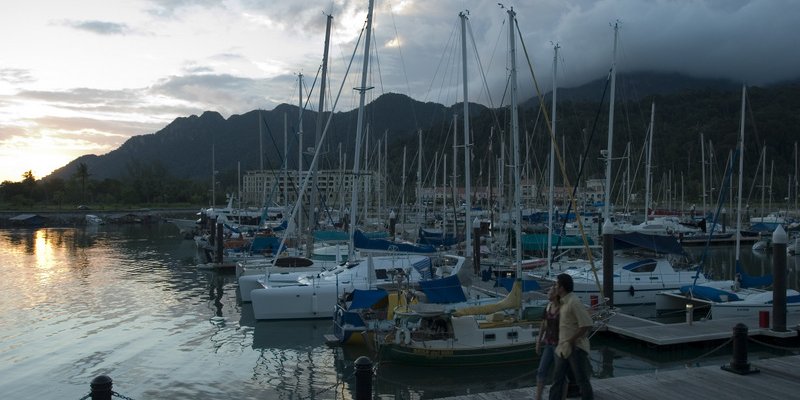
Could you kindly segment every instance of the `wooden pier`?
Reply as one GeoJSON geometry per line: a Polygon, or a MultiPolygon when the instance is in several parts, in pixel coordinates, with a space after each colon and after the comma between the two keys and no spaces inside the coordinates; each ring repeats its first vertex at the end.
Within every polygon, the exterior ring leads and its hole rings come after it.
{"type": "MultiPolygon", "coordinates": [[[[791,356],[751,361],[751,368],[760,372],[746,375],[741,375],[723,370],[720,366],[711,366],[604,379],[593,379],[592,383],[595,399],[632,399],[671,400],[683,398],[739,400],[740,399],[786,399],[795,398],[800,391],[800,356],[791,356]]],[[[534,397],[535,387],[452,397],[445,398],[449,400],[469,400],[530,399],[534,397]]],[[[547,399],[549,386],[544,392],[547,399]]]]}
{"type": "Polygon", "coordinates": [[[759,327],[759,319],[757,315],[750,317],[744,317],[709,319],[694,321],[690,324],[686,322],[666,324],[621,313],[616,313],[601,330],[640,340],[657,346],[682,344],[696,342],[726,339],[731,338],[733,327],[740,322],[748,327],[748,336],[765,336],[777,338],[785,338],[798,337],[798,326],[800,322],[800,317],[793,315],[787,316],[787,331],[783,332],[774,331],[767,327],[759,327]]]}

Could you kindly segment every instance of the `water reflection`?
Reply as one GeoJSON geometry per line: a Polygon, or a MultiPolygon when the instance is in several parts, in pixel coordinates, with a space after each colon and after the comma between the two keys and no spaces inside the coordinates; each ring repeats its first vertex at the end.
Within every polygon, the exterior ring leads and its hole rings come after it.
{"type": "MultiPolygon", "coordinates": [[[[736,257],[735,246],[715,246],[709,248],[705,256],[705,266],[704,271],[714,279],[732,279],[735,275],[736,257]]],[[[745,272],[751,275],[764,275],[772,273],[773,257],[773,252],[755,252],[747,245],[743,245],[739,254],[739,260],[745,272]]],[[[787,256],[787,270],[789,274],[789,286],[794,289],[798,289],[798,263],[800,263],[800,256],[787,256]]],[[[686,251],[697,261],[702,260],[705,249],[698,247],[685,247],[686,251]]]]}
{"type": "MultiPolygon", "coordinates": [[[[195,268],[193,242],[182,239],[173,225],[103,226],[91,229],[0,230],[0,257],[4,274],[0,284],[0,388],[3,398],[79,398],[86,394],[89,380],[100,373],[113,376],[117,392],[136,399],[247,398],[306,399],[353,398],[354,380],[353,362],[361,355],[373,356],[357,348],[332,348],[325,345],[323,335],[332,332],[331,321],[254,321],[251,304],[238,304],[236,276],[195,268]],[[48,376],[48,384],[34,387],[25,383],[48,376]]],[[[378,364],[374,387],[377,398],[428,398],[516,388],[532,388],[535,382],[535,364],[498,368],[441,370],[378,364]]],[[[598,335],[592,338],[592,364],[597,377],[622,376],[684,367],[687,362],[696,358],[695,365],[723,364],[729,361],[730,348],[708,355],[715,345],[652,349],[632,341],[598,335]]],[[[744,249],[742,255],[746,270],[752,274],[771,271],[771,255],[763,256],[744,249]]],[[[710,267],[721,275],[733,265],[732,248],[712,249],[708,257],[710,267]]],[[[798,288],[797,257],[789,257],[790,287],[798,288]]],[[[754,358],[781,354],[750,344],[754,358]]]]}
{"type": "MultiPolygon", "coordinates": [[[[252,348],[258,353],[258,358],[252,370],[252,380],[273,388],[277,391],[278,398],[300,398],[305,399],[332,398],[330,391],[336,390],[343,384],[336,373],[331,367],[334,363],[334,350],[324,345],[324,334],[330,332],[331,320],[293,320],[289,321],[254,321],[252,348]]],[[[243,310],[249,308],[252,314],[252,306],[244,305],[243,310]]]]}
{"type": "Polygon", "coordinates": [[[485,367],[439,368],[420,366],[394,365],[380,365],[377,371],[375,383],[375,392],[381,398],[415,398],[419,397],[436,398],[463,395],[531,387],[535,386],[537,363],[525,363],[523,364],[505,365],[501,367],[485,367]]]}

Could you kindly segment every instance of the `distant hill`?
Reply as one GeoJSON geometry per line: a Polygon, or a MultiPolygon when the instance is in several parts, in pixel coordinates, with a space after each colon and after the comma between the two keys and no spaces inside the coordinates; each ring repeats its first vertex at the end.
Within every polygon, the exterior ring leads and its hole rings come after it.
{"type": "MultiPolygon", "coordinates": [[[[45,179],[57,177],[66,179],[73,175],[79,163],[86,163],[93,179],[124,178],[131,162],[145,163],[159,161],[175,178],[204,179],[211,176],[213,146],[215,168],[219,171],[236,169],[239,162],[243,170],[259,168],[260,162],[259,148],[263,149],[266,168],[280,168],[284,137],[284,115],[288,123],[289,165],[296,165],[297,153],[298,106],[282,104],[270,111],[253,111],[240,115],[233,115],[226,120],[218,112],[208,111],[199,116],[179,117],[156,133],[132,137],[117,149],[101,156],[91,155],[83,156],[56,170],[45,179]],[[259,117],[264,121],[262,140],[259,144],[259,117]]],[[[384,132],[390,141],[397,137],[411,134],[419,129],[427,130],[433,125],[452,118],[452,110],[440,104],[419,102],[404,95],[389,93],[381,96],[365,107],[372,146],[384,138],[384,132]]],[[[327,140],[329,151],[335,152],[340,142],[344,153],[353,153],[357,110],[335,113],[327,140]]],[[[303,148],[313,147],[312,141],[315,136],[317,121],[317,113],[313,111],[303,111],[303,148]]],[[[486,108],[476,104],[471,107],[477,111],[486,108]]]]}
{"type": "MultiPolygon", "coordinates": [[[[632,72],[634,73],[618,74],[617,79],[617,100],[627,101],[632,100],[638,100],[656,95],[669,95],[684,92],[707,90],[720,91],[734,91],[741,87],[741,83],[720,79],[712,79],[696,78],[677,73],[632,72]]],[[[576,87],[558,88],[558,101],[589,102],[598,102],[610,77],[604,77],[576,87]]],[[[521,104],[524,107],[533,107],[537,101],[535,97],[521,104]]],[[[548,100],[551,95],[549,91],[545,96],[548,100]]]]}
{"type": "MultiPolygon", "coordinates": [[[[86,163],[93,180],[126,179],[131,165],[138,163],[159,163],[172,177],[203,181],[211,176],[213,151],[216,171],[245,171],[259,168],[261,147],[266,168],[279,168],[283,159],[284,115],[289,123],[289,165],[295,168],[297,155],[298,106],[282,104],[269,111],[252,111],[224,119],[218,112],[208,111],[201,115],[178,118],[156,133],[132,137],[116,150],[102,156],[84,155],[55,171],[44,179],[73,177],[79,163],[86,163]],[[262,140],[259,144],[259,114],[264,122],[262,140]]],[[[722,80],[699,79],[676,74],[635,73],[618,75],[617,116],[615,120],[615,155],[623,155],[629,141],[634,153],[633,162],[637,162],[649,121],[650,101],[656,101],[656,118],[654,154],[654,181],[661,181],[660,175],[673,169],[673,184],[683,172],[688,186],[699,179],[699,173],[689,169],[700,164],[699,135],[712,142],[720,164],[735,145],[739,118],[739,83],[722,80]]],[[[370,152],[374,156],[378,141],[387,138],[390,150],[387,162],[393,183],[398,184],[402,171],[403,146],[407,148],[407,170],[416,171],[417,131],[422,129],[427,181],[432,179],[434,153],[449,155],[452,164],[452,115],[461,114],[462,106],[420,102],[400,94],[383,94],[366,106],[370,152]]],[[[794,81],[762,88],[749,88],[748,144],[745,160],[755,163],[761,146],[767,145],[769,158],[775,158],[775,182],[787,182],[786,174],[793,173],[793,144],[800,136],[800,85],[794,81]]],[[[604,78],[573,88],[559,88],[558,132],[569,172],[575,175],[583,153],[587,159],[585,177],[602,176],[603,169],[597,157],[606,142],[607,94],[600,108],[600,97],[606,83],[604,78]]],[[[474,160],[473,176],[488,182],[490,169],[496,169],[502,132],[507,124],[508,114],[504,108],[494,110],[472,103],[470,110],[474,160]]],[[[549,143],[536,99],[529,99],[520,105],[520,127],[529,147],[523,151],[526,170],[532,177],[546,162],[549,143]]],[[[352,162],[357,114],[355,110],[335,113],[325,147],[327,152],[319,168],[330,168],[338,165],[339,143],[349,166],[352,162]]],[[[316,130],[317,112],[305,111],[303,115],[303,147],[309,147],[316,130]]],[[[463,142],[463,133],[458,134],[458,143],[463,142]]],[[[407,172],[411,182],[416,172],[407,172]]],[[[722,165],[715,173],[721,176],[722,165]]]]}

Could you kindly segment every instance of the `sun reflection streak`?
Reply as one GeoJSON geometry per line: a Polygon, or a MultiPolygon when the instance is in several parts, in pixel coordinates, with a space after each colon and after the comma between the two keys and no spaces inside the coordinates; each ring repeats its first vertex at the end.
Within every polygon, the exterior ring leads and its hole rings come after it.
{"type": "Polygon", "coordinates": [[[47,285],[51,280],[53,274],[55,273],[54,268],[54,250],[51,244],[48,242],[47,231],[43,229],[35,231],[34,242],[34,253],[36,262],[35,266],[39,272],[37,275],[39,285],[42,286],[47,285]]]}

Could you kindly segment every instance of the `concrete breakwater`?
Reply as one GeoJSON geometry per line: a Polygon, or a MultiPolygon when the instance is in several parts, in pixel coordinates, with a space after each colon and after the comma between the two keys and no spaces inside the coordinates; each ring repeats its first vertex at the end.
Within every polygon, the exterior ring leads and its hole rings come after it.
{"type": "Polygon", "coordinates": [[[167,218],[193,218],[200,208],[184,209],[158,209],[140,208],[135,209],[63,210],[0,210],[0,228],[68,227],[78,227],[87,225],[87,215],[93,215],[98,217],[106,223],[117,224],[146,223],[158,223],[167,218]]]}

